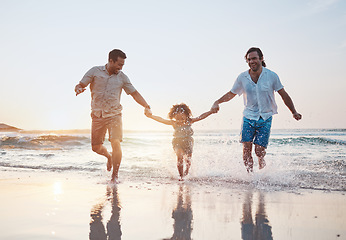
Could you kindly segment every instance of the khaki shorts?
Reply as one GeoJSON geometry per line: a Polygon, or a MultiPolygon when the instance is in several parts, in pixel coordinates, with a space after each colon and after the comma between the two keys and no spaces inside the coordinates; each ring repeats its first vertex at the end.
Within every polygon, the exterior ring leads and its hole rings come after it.
{"type": "Polygon", "coordinates": [[[92,119],[91,140],[91,144],[94,145],[99,145],[104,143],[106,134],[108,130],[109,136],[109,141],[116,140],[122,141],[122,116],[120,115],[104,118],[100,118],[92,115],[92,119]]]}

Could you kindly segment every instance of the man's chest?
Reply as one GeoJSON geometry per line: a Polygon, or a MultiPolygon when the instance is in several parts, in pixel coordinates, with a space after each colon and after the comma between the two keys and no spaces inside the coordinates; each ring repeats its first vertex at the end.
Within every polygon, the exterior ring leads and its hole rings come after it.
{"type": "Polygon", "coordinates": [[[245,79],[243,82],[244,91],[248,94],[253,94],[264,93],[273,91],[272,83],[269,79],[260,77],[262,78],[257,79],[257,83],[256,83],[250,78],[245,79]]]}
{"type": "Polygon", "coordinates": [[[103,74],[104,75],[96,75],[93,80],[91,84],[91,87],[92,91],[99,92],[117,91],[121,91],[121,90],[123,86],[123,82],[119,77],[115,75],[111,75],[111,76],[103,74]]]}

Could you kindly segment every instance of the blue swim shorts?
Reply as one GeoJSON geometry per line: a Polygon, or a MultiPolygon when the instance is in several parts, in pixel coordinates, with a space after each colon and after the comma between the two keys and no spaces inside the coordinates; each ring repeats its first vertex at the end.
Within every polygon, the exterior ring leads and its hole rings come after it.
{"type": "Polygon", "coordinates": [[[251,120],[244,117],[243,118],[243,122],[241,131],[240,142],[254,142],[252,143],[265,147],[263,148],[267,148],[269,141],[271,127],[272,121],[272,117],[271,117],[266,120],[264,120],[261,116],[258,121],[256,120],[251,120]]]}

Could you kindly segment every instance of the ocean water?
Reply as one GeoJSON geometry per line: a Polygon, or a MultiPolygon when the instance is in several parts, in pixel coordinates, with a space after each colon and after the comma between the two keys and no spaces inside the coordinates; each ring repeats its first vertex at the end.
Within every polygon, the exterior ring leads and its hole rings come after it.
{"type": "MultiPolygon", "coordinates": [[[[299,191],[303,189],[309,189],[325,191],[346,191],[346,129],[278,130],[273,129],[271,135],[270,141],[265,159],[267,164],[264,170],[259,170],[256,156],[253,153],[254,161],[254,173],[248,174],[245,169],[242,159],[242,146],[239,142],[239,131],[211,131],[195,132],[194,138],[195,142],[191,170],[186,180],[198,184],[236,188],[250,187],[262,190],[275,191],[299,191]]],[[[64,175],[72,174],[76,176],[96,179],[100,182],[104,182],[110,179],[110,173],[106,171],[106,158],[92,152],[90,144],[90,135],[88,131],[82,132],[66,131],[62,133],[44,131],[40,132],[0,132],[0,173],[6,171],[35,173],[36,172],[52,172],[64,175]]],[[[123,156],[119,174],[121,181],[156,181],[162,183],[169,183],[178,181],[178,174],[176,166],[176,157],[172,148],[172,132],[125,132],[122,144],[123,156]]],[[[105,145],[110,151],[110,144],[106,139],[105,145]]]]}

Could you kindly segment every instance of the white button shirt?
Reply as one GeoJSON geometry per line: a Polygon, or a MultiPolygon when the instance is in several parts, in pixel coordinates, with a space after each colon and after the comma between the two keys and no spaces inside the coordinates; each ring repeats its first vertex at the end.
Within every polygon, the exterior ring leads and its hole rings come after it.
{"type": "Polygon", "coordinates": [[[243,112],[243,116],[251,120],[259,120],[261,116],[265,121],[273,115],[277,113],[277,106],[275,100],[274,91],[280,91],[283,87],[277,74],[266,68],[262,66],[262,71],[256,85],[252,80],[248,70],[240,74],[236,80],[231,90],[232,93],[240,95],[243,95],[244,105],[245,107],[243,112]]]}

